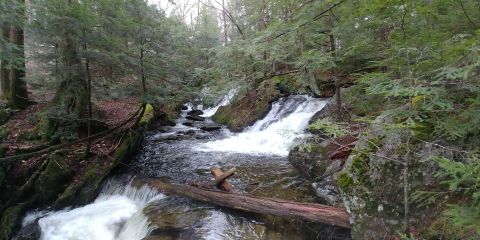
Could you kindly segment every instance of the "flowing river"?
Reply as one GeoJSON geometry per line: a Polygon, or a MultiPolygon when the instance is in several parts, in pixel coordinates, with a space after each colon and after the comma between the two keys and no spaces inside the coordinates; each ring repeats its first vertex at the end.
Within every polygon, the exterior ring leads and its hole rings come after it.
{"type": "MultiPolygon", "coordinates": [[[[207,132],[199,129],[200,126],[215,124],[209,117],[203,122],[191,122],[185,118],[190,109],[183,111],[175,127],[160,127],[152,129],[148,132],[142,148],[128,166],[105,183],[100,194],[94,202],[86,206],[54,212],[42,211],[33,211],[25,217],[23,225],[27,226],[37,222],[41,230],[41,239],[50,240],[79,240],[206,239],[344,239],[347,233],[340,229],[296,220],[247,213],[221,208],[179,197],[165,195],[147,187],[135,185],[134,179],[143,177],[160,178],[171,182],[185,184],[211,181],[210,168],[215,167],[227,168],[236,167],[238,172],[229,180],[238,191],[260,196],[273,197],[302,201],[315,201],[315,196],[308,183],[289,163],[287,158],[289,150],[296,141],[304,135],[304,131],[311,117],[325,106],[326,100],[297,95],[281,98],[273,103],[271,111],[262,119],[240,133],[234,134],[223,127],[219,130],[207,132]]],[[[204,110],[204,116],[208,117],[214,114],[219,106],[204,110]]],[[[226,105],[232,96],[227,96],[218,105],[226,105]]]]}

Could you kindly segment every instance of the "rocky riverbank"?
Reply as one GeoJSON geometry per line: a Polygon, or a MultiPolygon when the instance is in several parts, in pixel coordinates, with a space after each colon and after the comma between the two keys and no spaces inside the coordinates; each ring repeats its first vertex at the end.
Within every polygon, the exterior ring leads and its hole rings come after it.
{"type": "MultiPolygon", "coordinates": [[[[129,158],[138,148],[148,127],[155,117],[154,109],[151,105],[147,105],[144,113],[136,127],[121,134],[116,134],[111,137],[116,146],[104,154],[96,154],[86,159],[84,154],[77,153],[62,149],[48,154],[43,160],[40,155],[36,160],[28,159],[34,164],[31,168],[21,167],[17,164],[9,165],[2,165],[4,172],[1,184],[2,191],[2,202],[0,226],[0,239],[10,239],[12,234],[19,225],[25,213],[34,208],[44,208],[48,206],[53,210],[71,206],[83,205],[88,203],[96,197],[102,182],[114,168],[128,162],[129,158]],[[17,191],[6,191],[19,184],[17,191]]],[[[25,227],[24,231],[19,233],[19,239],[37,239],[39,232],[25,227]]],[[[165,116],[158,121],[168,121],[165,116]]]]}

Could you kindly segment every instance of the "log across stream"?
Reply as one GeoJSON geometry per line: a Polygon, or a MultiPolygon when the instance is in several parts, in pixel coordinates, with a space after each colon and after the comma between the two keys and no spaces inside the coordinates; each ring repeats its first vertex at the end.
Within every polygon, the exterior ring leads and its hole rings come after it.
{"type": "Polygon", "coordinates": [[[269,214],[277,216],[288,217],[309,221],[323,223],[346,228],[350,228],[349,216],[345,209],[314,203],[303,203],[274,198],[267,198],[257,197],[235,193],[230,193],[185,185],[167,183],[159,180],[151,179],[145,179],[140,181],[154,189],[158,189],[167,194],[177,195],[212,204],[228,208],[250,212],[264,214],[269,214]]]}

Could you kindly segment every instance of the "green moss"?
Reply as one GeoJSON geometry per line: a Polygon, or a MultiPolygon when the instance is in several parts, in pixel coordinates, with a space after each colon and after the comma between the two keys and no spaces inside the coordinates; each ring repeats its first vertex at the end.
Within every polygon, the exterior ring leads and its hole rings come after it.
{"type": "Polygon", "coordinates": [[[421,122],[417,121],[412,125],[411,124],[410,128],[413,132],[413,137],[414,137],[418,139],[425,140],[429,139],[434,131],[434,125],[428,122],[425,121],[421,122]]]}
{"type": "Polygon", "coordinates": [[[280,94],[278,90],[276,90],[274,86],[265,83],[256,90],[244,93],[244,95],[237,97],[234,102],[226,106],[220,107],[212,118],[217,122],[228,126],[232,130],[237,132],[250,125],[267,114],[271,107],[271,102],[277,98],[280,94]]]}
{"type": "Polygon", "coordinates": [[[453,224],[449,218],[444,214],[438,214],[437,217],[421,236],[425,239],[479,239],[479,235],[474,229],[470,229],[453,224]]]}
{"type": "Polygon", "coordinates": [[[6,123],[7,121],[8,123],[9,116],[7,112],[2,108],[0,108],[0,125],[2,125],[6,123]]]}
{"type": "Polygon", "coordinates": [[[72,171],[69,165],[64,161],[65,157],[63,154],[57,153],[49,157],[49,162],[44,171],[40,175],[35,185],[35,192],[38,196],[40,201],[50,201],[56,198],[58,194],[62,192],[66,188],[68,183],[72,177],[72,171]]]}
{"type": "Polygon", "coordinates": [[[8,208],[3,211],[3,214],[0,221],[0,239],[10,239],[11,236],[16,227],[20,224],[20,221],[22,216],[28,209],[32,205],[33,201],[34,200],[29,200],[27,201],[8,208]]]}
{"type": "Polygon", "coordinates": [[[8,128],[5,126],[1,126],[0,129],[0,141],[2,141],[2,142],[6,140],[8,136],[8,128]]]}
{"type": "Polygon", "coordinates": [[[284,75],[282,76],[277,76],[272,79],[275,84],[276,88],[283,94],[290,93],[298,93],[301,91],[302,87],[302,83],[292,76],[288,75],[284,75]]]}
{"type": "Polygon", "coordinates": [[[367,155],[363,153],[359,153],[361,154],[357,154],[353,157],[351,166],[351,171],[354,175],[356,179],[357,184],[361,186],[365,186],[368,182],[368,178],[369,178],[368,174],[369,168],[369,159],[367,155]]]}
{"type": "Polygon", "coordinates": [[[354,183],[353,179],[346,173],[341,173],[337,181],[338,185],[343,192],[349,192],[354,183]]]}
{"type": "Polygon", "coordinates": [[[64,192],[60,195],[54,204],[54,208],[59,209],[74,204],[87,204],[96,196],[103,180],[110,172],[114,168],[119,164],[126,161],[138,148],[143,138],[143,136],[148,126],[154,115],[153,107],[148,103],[144,115],[141,120],[138,131],[132,131],[125,135],[123,141],[114,153],[112,162],[108,165],[104,164],[105,159],[99,158],[95,159],[85,170],[79,181],[68,186],[64,192]]]}

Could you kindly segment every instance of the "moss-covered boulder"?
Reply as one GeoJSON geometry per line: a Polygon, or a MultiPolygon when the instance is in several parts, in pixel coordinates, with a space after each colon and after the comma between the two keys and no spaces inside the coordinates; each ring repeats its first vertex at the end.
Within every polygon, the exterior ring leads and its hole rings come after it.
{"type": "Polygon", "coordinates": [[[40,175],[34,187],[34,192],[38,197],[38,201],[42,202],[46,202],[56,198],[61,192],[65,189],[72,177],[73,172],[68,164],[65,160],[65,156],[62,154],[53,154],[50,158],[48,163],[44,171],[40,175]]]}
{"type": "MultiPolygon", "coordinates": [[[[410,130],[391,127],[395,125],[387,118],[379,117],[366,133],[358,140],[353,152],[349,157],[337,181],[341,191],[344,204],[350,214],[353,223],[352,234],[355,239],[382,239],[386,236],[393,236],[403,232],[405,211],[404,204],[404,172],[406,159],[409,159],[407,179],[409,196],[416,191],[431,188],[435,164],[427,159],[432,155],[441,155],[441,152],[434,152],[425,147],[423,142],[416,142],[412,139],[410,130]]],[[[425,207],[410,201],[409,212],[409,225],[414,227],[414,231],[421,231],[427,227],[432,218],[431,214],[436,206],[425,207]]]]}
{"type": "Polygon", "coordinates": [[[10,237],[13,231],[18,224],[19,217],[23,215],[31,205],[32,204],[32,200],[28,200],[30,201],[20,203],[13,206],[11,206],[4,210],[0,220],[0,238],[1,240],[5,240],[10,239],[10,237]]]}
{"type": "Polygon", "coordinates": [[[238,97],[229,105],[220,107],[216,113],[211,117],[217,122],[226,125],[231,130],[237,132],[241,131],[246,127],[252,125],[257,120],[262,118],[270,111],[272,102],[280,97],[280,93],[276,88],[274,84],[268,83],[263,83],[258,89],[249,91],[238,97]]]}
{"type": "Polygon", "coordinates": [[[324,173],[329,163],[327,141],[316,137],[311,137],[306,139],[305,139],[303,143],[293,148],[289,153],[288,159],[290,163],[306,176],[311,179],[316,179],[321,177],[324,173]]]}

